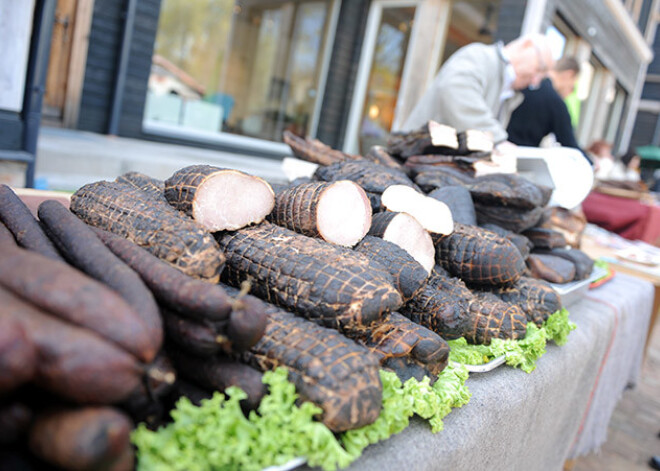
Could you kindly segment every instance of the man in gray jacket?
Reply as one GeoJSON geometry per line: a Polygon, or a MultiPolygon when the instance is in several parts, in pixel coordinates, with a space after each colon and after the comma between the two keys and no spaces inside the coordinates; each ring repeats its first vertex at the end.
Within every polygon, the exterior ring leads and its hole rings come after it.
{"type": "Polygon", "coordinates": [[[418,129],[430,120],[451,126],[459,130],[475,129],[491,132],[495,143],[500,149],[512,144],[507,142],[506,128],[512,112],[524,99],[519,91],[531,86],[537,87],[553,66],[554,62],[547,37],[539,34],[523,36],[505,45],[501,43],[490,45],[478,43],[469,44],[455,52],[441,68],[431,85],[423,95],[405,122],[402,131],[418,129]]]}

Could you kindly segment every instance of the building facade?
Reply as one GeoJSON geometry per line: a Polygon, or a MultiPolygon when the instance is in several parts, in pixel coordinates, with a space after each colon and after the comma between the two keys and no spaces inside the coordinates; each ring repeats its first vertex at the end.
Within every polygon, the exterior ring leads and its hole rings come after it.
{"type": "Polygon", "coordinates": [[[606,139],[625,149],[633,139],[638,108],[647,113],[648,103],[641,95],[660,83],[652,74],[644,87],[656,32],[658,0],[193,0],[57,0],[43,110],[43,123],[87,131],[277,158],[290,153],[281,140],[284,129],[315,138],[348,152],[366,152],[371,145],[382,143],[400,126],[443,62],[458,48],[472,42],[508,41],[526,32],[547,32],[554,38],[555,55],[574,54],[584,66],[573,107],[578,140],[583,147],[596,139],[606,139]]]}

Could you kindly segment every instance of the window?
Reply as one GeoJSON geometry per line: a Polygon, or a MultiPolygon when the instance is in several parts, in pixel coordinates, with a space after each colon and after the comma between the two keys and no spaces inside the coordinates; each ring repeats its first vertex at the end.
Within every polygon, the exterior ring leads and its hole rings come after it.
{"type": "Polygon", "coordinates": [[[234,1],[230,0],[163,0],[149,82],[144,120],[147,124],[196,133],[237,135],[281,142],[284,129],[302,135],[311,135],[321,99],[322,71],[329,55],[328,46],[335,1],[275,0],[234,1]]]}
{"type": "Polygon", "coordinates": [[[494,43],[494,34],[497,29],[500,4],[499,0],[490,1],[486,0],[458,0],[451,3],[450,22],[442,55],[441,65],[457,50],[468,44],[475,42],[490,44],[494,43]]]}
{"type": "Polygon", "coordinates": [[[621,120],[627,97],[627,93],[623,87],[617,82],[608,92],[606,99],[608,103],[608,111],[606,121],[606,126],[604,135],[604,139],[610,142],[617,142],[620,136],[621,120]]]}

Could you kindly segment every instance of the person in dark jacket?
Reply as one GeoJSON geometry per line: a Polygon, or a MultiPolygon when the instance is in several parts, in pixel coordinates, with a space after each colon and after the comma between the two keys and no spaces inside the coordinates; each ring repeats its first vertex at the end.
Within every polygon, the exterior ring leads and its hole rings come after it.
{"type": "Polygon", "coordinates": [[[546,79],[542,81],[538,89],[529,89],[523,90],[524,102],[513,112],[507,128],[510,141],[518,145],[538,147],[544,137],[550,133],[554,134],[556,141],[563,146],[579,149],[588,160],[588,158],[580,148],[575,137],[569,113],[564,99],[573,92],[580,68],[579,63],[573,57],[565,57],[558,60],[546,79]]]}

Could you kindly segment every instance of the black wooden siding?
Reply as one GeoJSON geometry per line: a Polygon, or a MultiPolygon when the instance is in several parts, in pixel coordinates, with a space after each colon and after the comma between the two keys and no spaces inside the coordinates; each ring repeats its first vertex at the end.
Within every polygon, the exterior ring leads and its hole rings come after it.
{"type": "MultiPolygon", "coordinates": [[[[128,5],[128,0],[96,0],[94,7],[78,124],[78,129],[101,133],[107,133],[111,113],[128,5]]],[[[141,125],[148,80],[161,0],[139,0],[136,5],[136,13],[120,116],[118,134],[127,137],[142,137],[141,125]]]]}
{"type": "Polygon", "coordinates": [[[344,131],[346,127],[351,104],[361,51],[362,42],[366,27],[366,22],[370,4],[369,0],[352,0],[342,2],[340,10],[332,53],[328,70],[328,74],[316,137],[326,144],[336,148],[342,148],[344,139],[344,131]]]}
{"type": "Polygon", "coordinates": [[[120,135],[130,137],[142,137],[142,121],[147,91],[154,45],[157,29],[161,0],[138,0],[136,10],[136,14],[125,85],[118,131],[120,135]]]}
{"type": "Polygon", "coordinates": [[[507,43],[516,38],[520,35],[522,29],[522,25],[527,4],[527,0],[501,0],[500,5],[497,30],[495,33],[495,40],[507,43]]]}
{"type": "Polygon", "coordinates": [[[125,1],[111,0],[101,0],[95,2],[90,32],[87,58],[77,127],[83,130],[101,133],[107,132],[114,89],[115,78],[122,32],[124,5],[125,1]]]}

